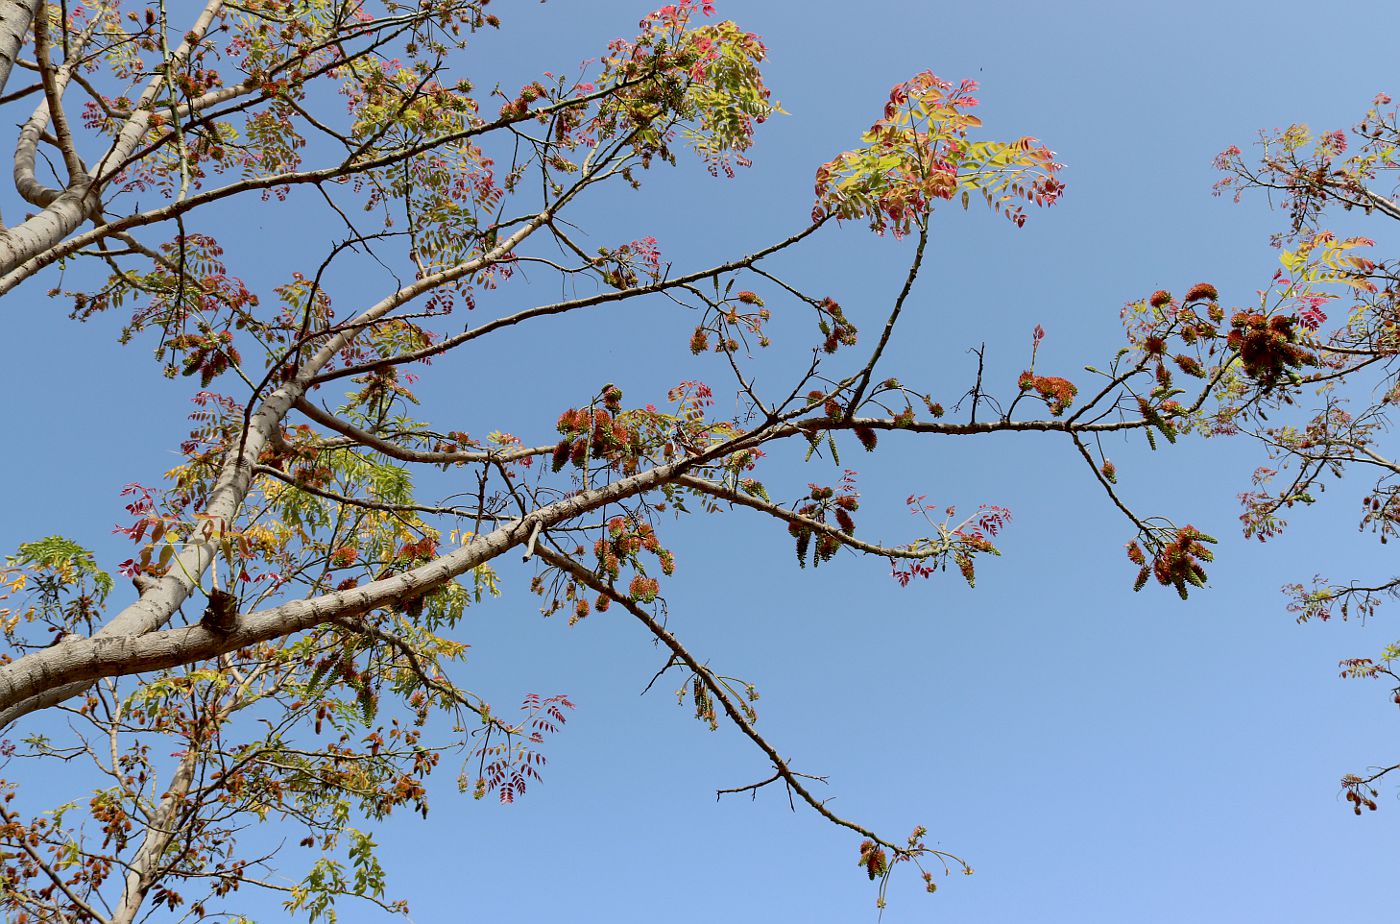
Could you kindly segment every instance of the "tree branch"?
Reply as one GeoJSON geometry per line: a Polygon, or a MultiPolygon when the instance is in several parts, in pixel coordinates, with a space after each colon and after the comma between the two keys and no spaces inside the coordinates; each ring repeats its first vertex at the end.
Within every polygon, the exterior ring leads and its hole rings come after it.
{"type": "MultiPolygon", "coordinates": [[[[536,552],[545,561],[596,592],[605,596],[637,618],[672,654],[695,674],[724,709],[726,714],[736,727],[765,754],[777,773],[792,791],[822,817],[836,825],[853,831],[888,848],[898,856],[908,856],[911,851],[881,837],[869,829],[834,814],[806,788],[801,779],[821,779],[794,772],[768,741],[756,730],[733,701],[728,692],[676,637],[643,608],[594,574],[570,559],[542,545],[536,552]]],[[[929,849],[932,854],[949,859],[965,867],[965,863],[956,856],[929,849]]]]}

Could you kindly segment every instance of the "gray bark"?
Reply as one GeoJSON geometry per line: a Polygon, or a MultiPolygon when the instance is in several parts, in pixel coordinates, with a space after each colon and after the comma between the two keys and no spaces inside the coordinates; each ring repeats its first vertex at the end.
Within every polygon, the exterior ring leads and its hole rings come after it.
{"type": "MultiPolygon", "coordinates": [[[[43,211],[13,228],[0,232],[0,274],[8,273],[27,261],[61,242],[99,208],[101,187],[118,173],[140,145],[148,128],[153,107],[163,88],[163,76],[156,76],[149,81],[129,118],[105,155],[93,168],[93,178],[81,177],[46,206],[43,211]]],[[[194,41],[198,41],[210,27],[222,7],[222,0],[209,0],[195,23],[186,33],[186,39],[171,55],[172,63],[177,65],[190,55],[194,41]]],[[[7,6],[20,8],[24,3],[12,3],[7,6]]],[[[6,0],[0,0],[0,9],[4,8],[6,0]]]]}
{"type": "MultiPolygon", "coordinates": [[[[288,604],[262,613],[239,617],[238,630],[220,634],[201,627],[158,632],[192,594],[214,559],[218,536],[189,540],[164,576],[145,589],[137,602],[125,608],[92,637],[28,655],[0,668],[0,729],[36,710],[51,706],[83,691],[92,680],[184,664],[313,627],[333,618],[358,614],[435,587],[484,562],[527,537],[516,537],[510,528],[500,530],[452,554],[397,577],[352,590],[288,604]],[[61,649],[62,658],[44,657],[61,649]]],[[[364,327],[423,293],[503,258],[543,225],[566,200],[566,196],[481,257],[415,281],[362,312],[344,330],[328,339],[308,362],[299,376],[270,393],[253,415],[243,441],[243,452],[225,462],[201,517],[216,530],[233,525],[251,485],[255,463],[279,431],[287,412],[303,397],[312,380],[364,327]]],[[[594,507],[575,508],[578,503],[562,503],[544,509],[552,511],[572,510],[571,517],[594,507]]]]}
{"type": "Polygon", "coordinates": [[[40,0],[0,0],[0,92],[3,92],[9,76],[24,44],[34,17],[40,5],[40,0]]]}
{"type": "Polygon", "coordinates": [[[283,637],[337,619],[355,616],[429,591],[527,541],[536,528],[546,528],[670,482],[706,458],[694,457],[652,469],[546,506],[523,518],[476,538],[466,546],[412,570],[362,586],[306,600],[292,601],[268,610],[239,616],[232,632],[219,632],[199,625],[138,635],[109,633],[115,622],[94,637],[70,641],[26,656],[0,668],[0,722],[6,723],[37,708],[34,704],[55,691],[74,687],[79,691],[101,677],[128,675],[190,663],[283,637]]]}
{"type": "Polygon", "coordinates": [[[180,808],[189,794],[200,751],[192,746],[178,764],[171,782],[150,820],[143,842],[128,867],[124,892],[110,919],[110,924],[131,924],[135,919],[150,890],[161,877],[161,861],[177,832],[176,826],[180,808]]]}

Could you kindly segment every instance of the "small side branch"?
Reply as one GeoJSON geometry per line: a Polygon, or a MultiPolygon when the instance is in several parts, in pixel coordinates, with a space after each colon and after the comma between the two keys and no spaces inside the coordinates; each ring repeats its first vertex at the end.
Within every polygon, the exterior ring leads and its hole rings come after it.
{"type": "MultiPolygon", "coordinates": [[[[73,906],[99,924],[107,924],[108,918],[98,913],[91,905],[84,901],[72,891],[64,877],[42,858],[26,837],[16,837],[16,842],[24,853],[64,895],[73,906]]],[[[17,817],[0,805],[0,818],[6,825],[20,828],[17,817]]]]}
{"type": "MultiPolygon", "coordinates": [[[[803,781],[820,778],[796,773],[745,716],[728,692],[677,638],[642,607],[591,572],[572,560],[542,545],[536,552],[545,561],[629,612],[701,680],[715,700],[720,703],[731,722],[765,754],[774,768],[777,777],[785,783],[789,790],[821,816],[837,826],[851,830],[888,849],[897,857],[909,857],[911,851],[881,837],[862,825],[836,815],[811,793],[803,781]]],[[[956,856],[935,850],[925,850],[930,854],[952,861],[965,868],[966,864],[956,856]]]]}
{"type": "Polygon", "coordinates": [[[868,387],[875,368],[891,338],[893,330],[917,278],[921,268],[929,236],[926,219],[920,224],[919,237],[914,257],[901,290],[887,319],[879,340],[864,368],[860,372],[848,406],[847,417],[854,415],[868,387]]]}
{"type": "Polygon", "coordinates": [[[529,447],[491,452],[417,450],[401,446],[370,432],[343,421],[303,397],[296,402],[295,407],[312,420],[344,436],[354,442],[401,461],[434,464],[501,462],[511,462],[534,456],[547,455],[554,450],[554,445],[529,447]]]}
{"type": "Polygon", "coordinates": [[[857,540],[837,527],[800,514],[713,482],[689,475],[680,475],[675,479],[675,483],[739,505],[759,511],[791,524],[798,524],[819,533],[831,536],[852,549],[886,558],[922,560],[937,556],[948,550],[943,546],[916,548],[889,547],[857,540]]]}
{"type": "MultiPolygon", "coordinates": [[[[736,794],[746,792],[750,793],[752,799],[756,799],[758,790],[776,782],[783,781],[781,773],[776,772],[771,776],[759,782],[739,787],[716,789],[716,801],[726,794],[736,794]]],[[[796,773],[796,776],[826,784],[827,777],[796,773]]],[[[785,787],[788,797],[790,809],[795,811],[795,804],[793,798],[793,793],[790,787],[785,787]]]]}

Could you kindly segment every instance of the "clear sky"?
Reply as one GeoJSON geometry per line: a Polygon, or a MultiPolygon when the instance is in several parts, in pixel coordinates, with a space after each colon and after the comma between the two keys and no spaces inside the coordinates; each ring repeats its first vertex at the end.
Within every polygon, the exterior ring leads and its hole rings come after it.
{"type": "MultiPolygon", "coordinates": [[[[1266,546],[1238,537],[1236,496],[1262,458],[1246,443],[1190,441],[1151,455],[1139,440],[1106,444],[1130,501],[1221,537],[1210,588],[1185,603],[1155,587],[1135,595],[1121,545],[1131,536],[1070,446],[1050,438],[900,439],[890,433],[875,456],[843,459],[863,476],[862,534],[897,541],[918,534],[901,501],[911,492],[965,508],[1000,503],[1015,513],[999,560],[982,562],[975,592],[949,574],[900,590],[882,561],[843,557],[815,572],[798,570],[784,528],[738,511],[670,527],[681,568],[667,588],[672,628],[719,671],[758,683],[760,726],[799,771],[828,777],[833,810],[900,836],[921,822],[935,845],[968,858],[977,874],[948,878],[927,898],[914,875],[896,876],[883,921],[1317,921],[1384,905],[1400,858],[1400,803],[1386,790],[1379,812],[1356,819],[1338,794],[1338,777],[1396,755],[1397,712],[1378,685],[1337,679],[1339,658],[1371,655],[1400,635],[1388,610],[1368,624],[1295,625],[1277,588],[1288,579],[1391,575],[1394,562],[1354,526],[1358,486],[1343,485],[1266,546]]],[[[1119,307],[1156,289],[1213,281],[1227,304],[1249,304],[1278,264],[1267,237],[1282,221],[1258,195],[1238,205],[1210,196],[1213,154],[1295,120],[1330,129],[1352,125],[1378,90],[1400,95],[1400,80],[1369,38],[1394,35],[1400,16],[1391,2],[1353,2],[1341,13],[1298,2],[955,4],[867,0],[858,4],[720,1],[719,13],[764,36],[771,53],[767,79],[790,114],[761,127],[752,167],[731,181],[711,179],[693,158],[648,177],[641,193],[585,205],[600,245],[653,233],[678,271],[746,251],[801,227],[810,208],[813,171],[876,119],[890,86],[922,70],[979,81],[988,137],[1040,136],[1067,166],[1065,199],[1018,230],[989,214],[949,210],[935,220],[934,253],[888,361],[889,372],[956,400],[976,368],[966,349],[988,343],[988,380],[1012,392],[1036,323],[1047,329],[1040,369],[1074,378],[1084,363],[1104,364],[1122,342],[1119,307]]],[[[394,892],[410,899],[414,921],[873,921],[875,890],[857,867],[857,841],[772,791],[716,802],[714,791],[767,777],[763,757],[729,728],[712,734],[676,705],[666,679],[645,699],[637,695],[665,658],[618,612],[570,628],[541,617],[519,581],[465,624],[474,651],[466,683],[504,706],[527,692],[568,692],[579,708],[550,747],[545,782],[512,807],[455,795],[448,769],[428,823],[404,816],[379,830],[394,892]]],[[[11,392],[0,478],[12,491],[0,528],[0,548],[58,532],[94,546],[108,568],[131,554],[110,536],[124,482],[152,483],[174,462],[192,383],[163,381],[142,344],[118,352],[109,320],[78,328],[46,295],[55,274],[12,295],[0,357],[11,392]]],[[[723,378],[719,367],[684,350],[692,320],[656,302],[510,335],[485,354],[435,366],[428,404],[465,430],[512,429],[530,442],[547,440],[557,410],[615,380],[631,402],[659,401],[679,378],[723,378]]],[[[468,71],[478,86],[516,87],[544,70],[562,71],[633,31],[646,2],[499,4],[503,33],[482,39],[468,71]]],[[[851,226],[823,235],[783,269],[836,297],[869,333],[898,288],[910,247],[851,226]]],[[[232,260],[260,260],[271,279],[319,259],[288,244],[339,234],[307,196],[278,209],[249,200],[223,236],[232,260]]],[[[479,313],[551,297],[543,285],[483,299],[479,313]]],[[[835,476],[817,465],[767,476],[792,488],[835,476]]],[[[344,906],[343,921],[373,920],[370,910],[344,906]]]]}

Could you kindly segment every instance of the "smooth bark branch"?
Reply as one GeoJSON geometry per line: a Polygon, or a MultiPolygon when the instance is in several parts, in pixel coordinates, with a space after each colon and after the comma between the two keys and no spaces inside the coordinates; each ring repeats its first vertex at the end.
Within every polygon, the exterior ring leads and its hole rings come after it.
{"type": "Polygon", "coordinates": [[[65,188],[71,189],[90,180],[76,150],[75,143],[61,105],[62,97],[83,49],[94,33],[101,20],[101,16],[94,16],[82,33],[70,44],[70,53],[64,63],[56,69],[51,65],[47,25],[41,21],[35,31],[36,54],[45,97],[19,132],[14,161],[14,178],[17,191],[27,202],[44,208],[62,195],[63,190],[47,187],[37,179],[35,172],[38,143],[50,121],[54,124],[57,140],[68,170],[68,182],[65,188]]]}
{"type": "MultiPolygon", "coordinates": [[[[214,536],[188,541],[165,575],[148,584],[138,600],[121,611],[86,642],[149,633],[164,626],[189,596],[214,559],[214,536]]],[[[250,487],[254,465],[267,443],[270,434],[279,428],[280,422],[300,394],[298,383],[288,383],[267,398],[254,416],[242,454],[226,462],[210,494],[204,518],[213,530],[219,531],[231,525],[250,487]]],[[[55,704],[82,692],[88,684],[68,681],[94,679],[98,674],[91,677],[72,677],[45,684],[33,690],[36,699],[25,703],[24,697],[0,702],[0,728],[23,715],[55,704]]],[[[22,665],[41,654],[37,652],[20,658],[10,666],[22,665]]]]}
{"type": "MultiPolygon", "coordinates": [[[[129,118],[107,152],[95,167],[92,176],[78,179],[44,207],[41,212],[17,226],[0,232],[0,272],[8,276],[24,264],[41,256],[47,257],[88,218],[100,210],[100,195],[103,185],[110,181],[145,136],[155,104],[164,86],[164,74],[152,78],[146,85],[129,118]]],[[[184,64],[195,44],[201,41],[222,8],[222,0],[208,0],[201,14],[185,33],[185,39],[171,56],[171,66],[184,64]]]]}
{"type": "Polygon", "coordinates": [[[152,887],[160,881],[163,872],[161,861],[178,831],[176,822],[181,808],[189,794],[201,751],[191,746],[180,760],[170,784],[163,795],[149,823],[141,845],[129,866],[123,894],[110,919],[111,924],[133,924],[152,887]]]}
{"type": "Polygon", "coordinates": [[[343,435],[355,443],[401,461],[431,464],[508,462],[552,452],[555,444],[496,451],[441,451],[419,450],[401,446],[391,441],[341,420],[303,397],[296,402],[295,408],[312,420],[343,435]]]}
{"type": "Polygon", "coordinates": [[[48,101],[56,138],[67,168],[70,182],[85,174],[85,169],[81,161],[66,113],[62,105],[62,94],[74,69],[78,65],[81,53],[96,30],[101,19],[101,15],[95,15],[80,35],[66,44],[64,60],[57,71],[53,69],[49,46],[49,36],[46,20],[41,28],[35,29],[35,42],[41,77],[48,101]]]}
{"type": "MultiPolygon", "coordinates": [[[[0,729],[32,712],[78,694],[93,680],[186,664],[301,631],[332,619],[351,616],[426,592],[527,540],[537,521],[544,528],[654,488],[695,467],[751,443],[762,442],[762,429],[714,446],[700,454],[643,472],[546,506],[450,554],[411,571],[358,588],[304,601],[296,601],[239,619],[234,632],[212,632],[200,626],[157,633],[188,596],[213,559],[211,542],[189,542],[165,576],[147,587],[141,598],[91,637],[32,653],[0,668],[0,729]]],[[[206,508],[206,521],[229,524],[247,493],[256,461],[311,376],[328,362],[354,334],[344,332],[331,339],[298,378],[273,391],[253,416],[240,454],[226,462],[206,508]]],[[[497,260],[548,219],[543,214],[475,263],[497,260]]],[[[361,314],[363,320],[391,310],[407,290],[401,291],[361,314]]]]}
{"type": "MultiPolygon", "coordinates": [[[[190,543],[178,559],[185,567],[174,567],[138,601],[91,638],[75,640],[28,655],[0,669],[0,728],[45,705],[77,693],[96,678],[133,674],[191,663],[303,631],[331,620],[355,616],[429,591],[525,542],[537,526],[544,530],[605,506],[675,482],[693,469],[742,448],[804,433],[803,424],[785,423],[743,434],[686,459],[663,465],[545,506],[423,566],[357,588],[288,603],[261,612],[239,616],[233,632],[217,632],[198,626],[155,632],[184,600],[213,557],[209,542],[190,543]]],[[[274,391],[259,411],[243,455],[226,465],[209,512],[226,511],[229,523],[246,493],[256,460],[272,429],[291,405],[298,381],[274,391]]],[[[953,433],[1070,429],[1060,420],[976,424],[928,424],[920,430],[953,433]]],[[[858,418],[850,421],[821,421],[820,426],[838,429],[859,425],[902,430],[893,420],[858,418]]],[[[1103,425],[1080,425],[1073,430],[1094,430],[1103,425]]]]}
{"type": "Polygon", "coordinates": [[[0,0],[0,92],[4,89],[42,0],[0,0]]]}
{"type": "MultiPolygon", "coordinates": [[[[25,235],[0,234],[0,295],[4,295],[42,269],[114,233],[178,218],[201,206],[245,192],[267,190],[285,186],[321,184],[368,173],[380,168],[394,166],[433,149],[538,117],[557,110],[583,106],[616,92],[617,86],[575,97],[536,109],[524,115],[505,118],[426,141],[361,162],[340,164],[311,171],[296,171],[239,181],[219,188],[198,193],[156,209],[111,220],[100,227],[68,238],[82,220],[61,231],[55,217],[44,223],[36,223],[25,235]]],[[[128,136],[125,128],[103,163],[104,171],[113,172],[125,165],[136,152],[151,112],[133,112],[128,128],[139,119],[142,127],[129,144],[122,141],[128,136]]],[[[66,200],[66,195],[45,210],[45,214],[66,200]]],[[[25,222],[24,228],[43,218],[43,214],[25,222]]],[[[640,82],[640,78],[622,83],[625,87],[640,82]]],[[[159,78],[152,86],[158,92],[161,86],[159,78]]]]}
{"type": "MultiPolygon", "coordinates": [[[[546,210],[482,257],[418,281],[395,292],[355,317],[353,327],[330,338],[308,363],[300,376],[276,389],[261,403],[243,434],[240,451],[224,463],[201,519],[217,532],[231,527],[249,490],[258,458],[280,431],[281,421],[304,393],[313,376],[357,336],[364,324],[376,320],[426,290],[499,261],[552,217],[552,211],[546,210]]],[[[193,591],[214,559],[215,535],[188,542],[165,575],[148,588],[137,602],[124,609],[85,643],[150,633],[164,626],[193,591]]],[[[26,686],[28,692],[11,698],[0,696],[0,729],[27,713],[58,703],[84,690],[88,681],[113,674],[101,672],[47,680],[26,686]]],[[[172,666],[242,647],[238,645],[161,663],[157,666],[172,666]]],[[[45,653],[37,652],[16,660],[10,667],[20,666],[45,653]]],[[[274,632],[264,638],[275,638],[288,632],[274,632]]],[[[45,673],[43,664],[32,680],[45,673]]]]}
{"type": "MultiPolygon", "coordinates": [[[[98,677],[131,674],[200,660],[303,630],[334,618],[354,615],[425,592],[525,541],[537,521],[545,529],[607,504],[652,490],[721,455],[774,440],[825,430],[851,429],[857,426],[935,434],[958,435],[1004,432],[1097,432],[1144,427],[1142,420],[1076,425],[1062,420],[992,421],[981,423],[898,422],[887,418],[821,419],[799,422],[782,422],[741,435],[690,458],[649,470],[540,509],[450,555],[403,574],[356,589],[306,601],[299,601],[239,619],[239,630],[223,636],[198,628],[172,630],[155,637],[113,645],[113,636],[146,635],[164,625],[192,591],[213,558],[210,542],[193,542],[176,558],[177,565],[93,637],[27,655],[0,670],[0,728],[31,712],[73,696],[98,677]]],[[[257,459],[317,368],[333,357],[346,333],[331,339],[298,379],[272,392],[254,416],[241,455],[226,464],[205,511],[207,520],[230,524],[248,490],[257,459]]],[[[404,289],[360,315],[363,319],[392,310],[404,289]]],[[[755,506],[739,494],[737,502],[755,506]]]]}
{"type": "Polygon", "coordinates": [[[526,542],[537,524],[543,529],[665,484],[706,459],[694,457],[652,469],[556,502],[473,540],[468,545],[417,568],[358,587],[309,599],[294,601],[263,611],[237,616],[232,632],[213,631],[200,625],[141,634],[116,634],[106,629],[90,638],[73,640],[26,656],[0,668],[0,723],[6,724],[33,710],[36,698],[73,684],[87,684],[102,677],[123,676],[196,662],[303,631],[333,620],[351,617],[416,596],[420,596],[526,542]]]}

